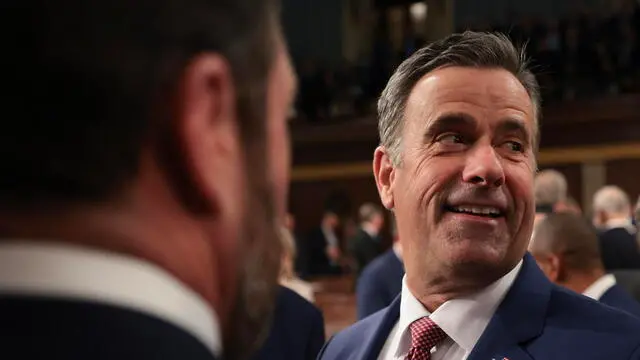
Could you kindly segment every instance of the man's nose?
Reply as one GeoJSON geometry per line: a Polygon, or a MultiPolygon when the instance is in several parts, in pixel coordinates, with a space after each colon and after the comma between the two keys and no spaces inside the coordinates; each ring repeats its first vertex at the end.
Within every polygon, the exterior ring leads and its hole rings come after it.
{"type": "Polygon", "coordinates": [[[489,187],[493,186],[498,187],[504,184],[505,180],[504,170],[500,159],[493,146],[489,144],[479,144],[467,153],[468,155],[463,173],[463,181],[480,186],[489,187]]]}

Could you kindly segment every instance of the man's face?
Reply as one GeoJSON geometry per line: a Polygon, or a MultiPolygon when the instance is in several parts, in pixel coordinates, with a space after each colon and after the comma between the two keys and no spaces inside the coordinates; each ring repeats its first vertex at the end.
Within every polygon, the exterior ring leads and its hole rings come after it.
{"type": "MultiPolygon", "coordinates": [[[[225,345],[225,358],[241,358],[255,346],[257,338],[266,335],[277,288],[277,278],[280,269],[281,253],[281,243],[279,239],[278,226],[284,221],[286,213],[285,207],[289,177],[290,156],[289,141],[286,119],[293,97],[295,82],[293,72],[284,43],[280,42],[269,78],[266,103],[266,154],[268,163],[266,183],[259,183],[250,179],[249,197],[242,227],[244,249],[239,252],[243,258],[240,262],[239,297],[232,318],[234,328],[225,345]]],[[[250,168],[247,175],[252,176],[250,168]]]]}
{"type": "Polygon", "coordinates": [[[514,76],[504,70],[449,67],[430,72],[417,83],[407,100],[401,147],[401,164],[391,170],[388,196],[382,196],[386,207],[393,208],[396,214],[408,277],[418,279],[424,274],[454,274],[473,278],[478,276],[491,277],[501,276],[514,267],[524,254],[531,235],[534,215],[533,183],[535,164],[533,149],[535,123],[532,103],[525,89],[514,76]]]}

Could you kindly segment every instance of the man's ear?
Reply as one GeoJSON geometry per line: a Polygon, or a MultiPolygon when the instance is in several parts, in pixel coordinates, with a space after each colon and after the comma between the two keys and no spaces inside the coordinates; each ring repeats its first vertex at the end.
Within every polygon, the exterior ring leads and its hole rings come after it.
{"type": "Polygon", "coordinates": [[[393,186],[395,178],[395,169],[389,156],[384,146],[378,146],[374,153],[373,168],[376,184],[382,204],[388,209],[393,209],[394,205],[393,186]]]}
{"type": "Polygon", "coordinates": [[[181,79],[178,109],[175,125],[179,143],[183,154],[186,174],[182,175],[187,180],[193,196],[200,196],[197,204],[199,211],[215,211],[230,200],[223,198],[236,194],[240,179],[236,179],[240,161],[240,143],[235,109],[236,95],[230,67],[224,58],[216,54],[204,54],[193,59],[185,68],[181,79]]]}
{"type": "Polygon", "coordinates": [[[548,259],[549,267],[549,272],[548,276],[552,282],[560,282],[564,281],[566,276],[565,271],[563,260],[561,257],[555,254],[551,254],[548,259]]]}

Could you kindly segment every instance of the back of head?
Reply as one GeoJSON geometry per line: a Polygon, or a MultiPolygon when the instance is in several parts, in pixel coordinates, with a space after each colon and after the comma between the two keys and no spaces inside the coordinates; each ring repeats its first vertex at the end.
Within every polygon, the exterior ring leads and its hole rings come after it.
{"type": "Polygon", "coordinates": [[[37,207],[47,205],[102,202],[123,192],[138,173],[143,145],[150,151],[166,148],[165,161],[168,171],[180,166],[173,157],[172,116],[179,110],[173,100],[180,90],[176,88],[185,68],[195,56],[204,52],[219,53],[229,61],[238,96],[237,105],[240,132],[247,142],[258,140],[265,127],[263,119],[267,74],[272,60],[274,11],[272,1],[256,0],[166,0],[150,1],[102,0],[90,1],[72,0],[61,2],[7,0],[0,5],[0,22],[4,28],[0,35],[5,51],[2,62],[4,86],[12,91],[1,100],[5,114],[15,114],[4,122],[0,136],[0,154],[6,175],[0,179],[0,207],[4,209],[37,207]]]}
{"type": "Polygon", "coordinates": [[[608,214],[623,215],[630,216],[631,207],[629,198],[625,192],[619,187],[610,185],[601,188],[594,194],[593,201],[593,212],[602,212],[608,214]]]}
{"type": "Polygon", "coordinates": [[[545,170],[538,173],[535,178],[534,187],[534,194],[536,206],[553,206],[567,199],[567,181],[563,174],[555,170],[545,170]]]}
{"type": "Polygon", "coordinates": [[[584,218],[572,213],[553,213],[547,215],[537,224],[530,248],[531,253],[535,256],[551,254],[555,255],[561,258],[567,270],[585,271],[589,271],[595,268],[602,268],[598,238],[594,228],[584,218]]]}
{"type": "MultiPolygon", "coordinates": [[[[218,313],[223,329],[225,357],[234,358],[255,344],[255,335],[265,328],[275,290],[280,247],[273,222],[281,191],[271,184],[271,151],[267,151],[267,118],[278,117],[267,109],[272,70],[284,48],[280,46],[276,4],[270,0],[69,0],[60,2],[44,0],[7,0],[0,3],[3,85],[11,91],[0,100],[5,115],[0,133],[0,156],[6,176],[0,177],[0,213],[25,220],[12,227],[11,234],[34,225],[34,219],[48,218],[43,237],[57,239],[61,226],[49,217],[82,214],[76,208],[94,210],[92,219],[104,226],[106,216],[127,220],[121,230],[128,234],[100,234],[106,239],[93,247],[110,247],[157,264],[199,293],[218,313]],[[167,254],[176,237],[170,230],[149,241],[150,219],[154,219],[160,228],[180,229],[180,253],[167,254]],[[167,221],[156,221],[158,213],[167,221]],[[255,304],[254,298],[266,299],[255,304]],[[193,253],[198,259],[187,259],[193,253]]],[[[87,226],[84,221],[75,221],[74,235],[87,226]]],[[[88,242],[92,237],[87,235],[77,242],[88,242]]]]}

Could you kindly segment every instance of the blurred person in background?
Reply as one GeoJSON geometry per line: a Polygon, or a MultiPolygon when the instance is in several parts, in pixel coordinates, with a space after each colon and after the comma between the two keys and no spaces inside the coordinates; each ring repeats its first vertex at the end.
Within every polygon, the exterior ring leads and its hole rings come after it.
{"type": "Polygon", "coordinates": [[[547,169],[539,172],[536,176],[534,182],[534,195],[536,207],[536,212],[534,220],[534,226],[532,234],[534,234],[538,224],[546,215],[554,212],[571,211],[568,201],[567,190],[567,181],[563,174],[554,169],[547,169]]]}
{"type": "Polygon", "coordinates": [[[364,203],[359,209],[358,214],[360,223],[355,235],[348,241],[351,255],[355,261],[356,271],[357,277],[361,273],[362,269],[376,257],[380,254],[380,248],[381,244],[380,233],[384,224],[384,213],[380,207],[372,203],[364,203]]]}
{"type": "Polygon", "coordinates": [[[534,223],[535,203],[533,187],[539,138],[540,99],[537,81],[528,69],[526,56],[502,34],[466,32],[448,36],[417,51],[397,68],[380,97],[378,108],[380,144],[374,152],[373,171],[382,204],[395,213],[405,269],[401,295],[386,308],[362,320],[333,337],[324,348],[319,359],[445,359],[449,360],[468,359],[638,359],[640,355],[640,319],[585,298],[551,283],[540,270],[527,249],[534,223]]]}
{"type": "Polygon", "coordinates": [[[400,293],[402,285],[402,278],[404,274],[404,267],[402,263],[402,246],[398,238],[397,227],[393,219],[391,223],[393,242],[392,248],[377,257],[366,266],[362,271],[357,280],[356,291],[356,296],[357,316],[359,320],[365,318],[370,315],[389,306],[400,293]]]}
{"type": "Polygon", "coordinates": [[[312,230],[301,242],[303,242],[300,254],[302,257],[298,263],[300,267],[298,271],[303,278],[310,276],[319,276],[340,274],[341,270],[342,252],[340,246],[340,240],[338,236],[338,230],[341,223],[340,217],[337,211],[330,209],[326,209],[323,214],[320,225],[318,228],[312,230]]]}
{"type": "Polygon", "coordinates": [[[616,186],[605,186],[597,191],[594,195],[592,207],[593,213],[593,223],[600,233],[598,235],[600,244],[603,263],[606,270],[633,269],[640,269],[640,252],[636,240],[636,229],[632,222],[632,211],[630,201],[627,195],[623,190],[616,186]]]}
{"type": "Polygon", "coordinates": [[[8,0],[1,3],[4,82],[11,90],[0,102],[13,117],[1,119],[0,155],[6,176],[0,180],[0,347],[6,356],[24,359],[243,359],[258,347],[267,333],[277,291],[281,247],[276,225],[284,217],[289,161],[286,116],[292,102],[295,81],[280,29],[277,8],[272,0],[166,0],[146,1],[112,0],[26,1],[8,0]]]}
{"type": "Polygon", "coordinates": [[[538,224],[535,235],[530,243],[529,250],[546,276],[553,282],[557,284],[613,307],[618,308],[640,318],[640,304],[621,286],[616,283],[616,277],[612,274],[607,274],[602,262],[597,234],[593,228],[586,220],[574,214],[563,213],[549,215],[538,224]]]}
{"type": "Polygon", "coordinates": [[[321,311],[311,303],[314,301],[313,289],[310,284],[299,279],[292,270],[295,257],[295,248],[293,239],[288,229],[282,227],[281,232],[281,238],[283,245],[283,252],[280,279],[281,286],[276,301],[274,314],[271,320],[271,328],[264,344],[252,359],[257,360],[269,360],[273,359],[286,360],[314,360],[317,356],[325,341],[324,321],[321,311]]]}
{"type": "Polygon", "coordinates": [[[294,266],[297,253],[294,239],[290,231],[286,228],[281,228],[281,237],[283,249],[281,264],[281,270],[279,280],[280,284],[291,289],[307,300],[312,303],[315,302],[315,296],[312,284],[305,281],[299,278],[295,271],[294,266]]]}
{"type": "Polygon", "coordinates": [[[565,202],[567,198],[567,182],[565,176],[556,170],[550,169],[548,170],[543,170],[536,175],[534,183],[534,193],[536,210],[536,214],[546,214],[554,212],[558,206],[565,202]]]}
{"type": "Polygon", "coordinates": [[[636,227],[636,234],[638,241],[639,249],[640,247],[640,195],[637,200],[634,212],[634,224],[636,227]]]}
{"type": "Polygon", "coordinates": [[[572,197],[568,196],[565,201],[557,204],[555,212],[561,213],[565,212],[572,213],[578,215],[582,215],[582,210],[580,206],[576,200],[572,197]]]}
{"type": "Polygon", "coordinates": [[[325,342],[324,320],[321,311],[315,306],[288,287],[281,286],[276,298],[274,314],[271,318],[271,327],[264,343],[251,359],[256,360],[315,360],[325,342]]]}

